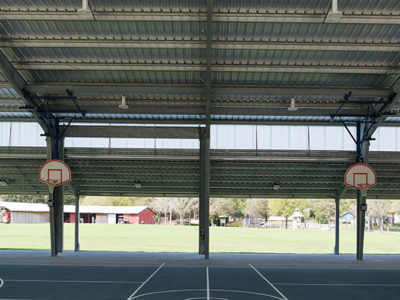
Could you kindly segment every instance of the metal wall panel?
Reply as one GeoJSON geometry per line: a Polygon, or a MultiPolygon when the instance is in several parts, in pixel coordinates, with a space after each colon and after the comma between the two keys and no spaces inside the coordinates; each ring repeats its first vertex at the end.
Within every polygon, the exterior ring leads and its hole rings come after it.
{"type": "Polygon", "coordinates": [[[11,212],[11,223],[15,224],[18,223],[22,224],[23,223],[48,223],[49,221],[49,213],[43,212],[45,213],[31,212],[11,212]]]}

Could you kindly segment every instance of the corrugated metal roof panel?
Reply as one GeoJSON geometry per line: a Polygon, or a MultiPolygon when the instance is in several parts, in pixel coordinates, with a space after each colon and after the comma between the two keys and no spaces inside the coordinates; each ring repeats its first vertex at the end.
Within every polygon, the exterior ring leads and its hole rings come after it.
{"type": "Polygon", "coordinates": [[[0,112],[0,118],[19,118],[23,119],[24,118],[33,118],[32,114],[29,112],[0,112]]]}
{"type": "MultiPolygon", "coordinates": [[[[111,120],[116,119],[139,120],[203,120],[206,116],[187,114],[189,115],[177,114],[97,114],[89,113],[85,115],[86,119],[102,119],[111,120]]],[[[72,117],[81,118],[81,114],[72,114],[68,113],[68,114],[62,113],[64,114],[54,114],[59,117],[70,118],[72,117]]]]}
{"type": "Polygon", "coordinates": [[[214,61],[219,63],[230,64],[246,63],[253,64],[276,64],[303,65],[315,64],[322,65],[332,65],[345,66],[349,65],[370,66],[389,66],[395,59],[398,53],[394,52],[376,52],[338,51],[317,51],[295,50],[237,50],[219,49],[214,51],[214,61]]]}
{"type": "MultiPolygon", "coordinates": [[[[324,0],[271,0],[267,1],[253,0],[219,0],[214,2],[214,11],[226,12],[251,13],[310,13],[325,14],[330,8],[330,1],[324,0]]],[[[206,10],[204,1],[192,0],[139,0],[135,1],[127,0],[90,0],[92,10],[101,12],[104,11],[138,11],[142,10],[146,12],[154,11],[155,12],[169,11],[178,12],[200,11],[204,12],[206,10]]],[[[389,14],[400,10],[400,3],[396,0],[348,0],[344,1],[339,1],[339,9],[347,14],[377,14],[375,13],[389,14]]],[[[76,11],[81,5],[81,0],[3,0],[3,8],[8,9],[47,9],[51,11],[60,10],[76,11]]]]}
{"type": "MultiPolygon", "coordinates": [[[[205,49],[183,49],[161,48],[163,43],[160,43],[160,48],[97,48],[93,47],[81,48],[18,48],[18,52],[8,47],[5,51],[10,60],[26,62],[87,62],[102,63],[106,62],[121,63],[190,63],[198,64],[205,63],[205,49]]],[[[316,51],[294,50],[262,50],[214,49],[213,54],[213,63],[224,64],[279,64],[310,64],[346,66],[350,65],[365,66],[389,66],[394,62],[397,56],[397,52],[348,51],[316,51]]]]}
{"type": "MultiPolygon", "coordinates": [[[[211,119],[217,121],[243,121],[241,120],[250,121],[293,121],[316,122],[331,122],[331,117],[313,116],[279,116],[257,115],[250,116],[234,115],[211,115],[211,119]]],[[[354,122],[360,119],[356,117],[342,117],[341,120],[348,122],[354,122]]]]}
{"type": "MultiPolygon", "coordinates": [[[[3,98],[10,99],[15,98],[15,99],[19,98],[18,94],[16,93],[14,89],[10,88],[1,88],[0,86],[0,99],[3,98]]],[[[1,102],[0,104],[1,106],[1,102]]]]}
{"type": "Polygon", "coordinates": [[[68,10],[69,11],[74,11],[82,5],[82,0],[2,0],[2,10],[12,9],[10,10],[20,9],[25,10],[29,8],[31,9],[34,8],[38,9],[43,8],[48,9],[51,11],[55,11],[56,9],[62,11],[68,10]]]}
{"type": "Polygon", "coordinates": [[[118,37],[123,37],[128,40],[133,39],[135,40],[140,38],[146,40],[150,37],[155,38],[174,37],[179,40],[183,38],[188,39],[197,39],[205,25],[198,22],[168,22],[148,21],[136,22],[98,21],[94,22],[86,21],[49,21],[31,20],[27,21],[17,20],[12,21],[2,20],[0,23],[5,31],[5,35],[9,37],[14,37],[31,39],[37,37],[49,39],[55,38],[59,39],[63,37],[67,39],[69,38],[96,37],[107,38],[112,40],[118,37]]]}
{"type": "Polygon", "coordinates": [[[320,42],[332,42],[341,40],[347,42],[378,42],[382,41],[396,43],[400,42],[400,26],[394,25],[360,24],[347,24],[331,23],[327,24],[307,23],[261,23],[253,22],[249,23],[239,22],[218,22],[214,29],[215,37],[220,40],[242,40],[271,41],[283,41],[320,42]]]}
{"type": "MultiPolygon", "coordinates": [[[[314,86],[320,85],[333,86],[386,86],[387,84],[388,76],[384,74],[380,75],[370,74],[323,74],[323,68],[321,68],[321,73],[275,73],[259,72],[255,73],[249,72],[213,72],[213,82],[220,84],[252,84],[275,85],[314,86]]],[[[393,81],[396,76],[389,76],[393,81]]]]}
{"type": "Polygon", "coordinates": [[[385,118],[384,122],[400,122],[400,117],[388,117],[386,118],[385,118]]]}
{"type": "Polygon", "coordinates": [[[32,61],[45,62],[64,62],[69,61],[88,62],[101,63],[105,62],[124,63],[182,63],[187,62],[197,64],[201,63],[201,58],[205,58],[205,50],[195,49],[184,49],[162,48],[162,42],[160,42],[160,48],[98,48],[94,47],[78,48],[18,48],[17,52],[10,48],[6,49],[7,56],[12,60],[18,60],[24,62],[32,61]]]}
{"type": "Polygon", "coordinates": [[[5,77],[3,72],[0,70],[0,82],[7,82],[7,81],[6,77],[5,77]]]}
{"type": "MultiPolygon", "coordinates": [[[[300,13],[309,13],[326,14],[331,8],[331,1],[323,0],[271,0],[267,1],[251,0],[242,1],[240,0],[220,0],[215,2],[215,11],[229,12],[238,12],[243,13],[247,12],[254,13],[300,13]]],[[[400,3],[396,0],[389,0],[383,1],[375,0],[347,0],[345,1],[339,1],[338,6],[339,10],[347,14],[358,13],[363,12],[367,14],[382,13],[390,14],[392,12],[400,10],[400,3]]]]}
{"type": "Polygon", "coordinates": [[[67,70],[47,71],[38,70],[30,71],[22,70],[21,73],[27,81],[37,81],[41,82],[45,81],[50,82],[95,82],[99,83],[104,82],[115,82],[126,83],[130,82],[143,83],[200,83],[201,76],[201,72],[185,72],[179,71],[175,72],[171,71],[94,71],[71,71],[67,70]]]}
{"type": "MultiPolygon", "coordinates": [[[[5,32],[5,36],[31,39],[35,38],[58,39],[81,38],[97,37],[102,39],[106,38],[111,40],[122,37],[127,40],[148,39],[153,40],[157,38],[161,40],[165,38],[172,39],[172,38],[189,40],[205,39],[204,31],[205,27],[205,22],[170,22],[148,21],[136,22],[98,21],[94,22],[76,21],[42,21],[32,20],[26,21],[16,20],[12,21],[2,20],[0,22],[5,32]]],[[[214,40],[242,40],[285,41],[324,42],[340,41],[350,42],[387,42],[396,43],[400,42],[400,27],[396,25],[370,24],[347,24],[331,23],[327,24],[307,23],[294,23],[218,22],[214,24],[214,40]]]]}

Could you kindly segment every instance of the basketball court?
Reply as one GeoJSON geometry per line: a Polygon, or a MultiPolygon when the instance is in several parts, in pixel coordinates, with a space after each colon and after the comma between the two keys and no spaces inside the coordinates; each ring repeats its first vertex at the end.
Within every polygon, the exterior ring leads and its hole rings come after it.
{"type": "Polygon", "coordinates": [[[6,251],[0,257],[0,299],[119,299],[128,300],[139,299],[192,300],[196,299],[245,300],[279,299],[283,300],[310,299],[398,299],[398,292],[400,288],[400,266],[397,256],[366,256],[364,263],[356,262],[352,255],[335,256],[331,255],[296,255],[214,254],[207,262],[195,254],[114,253],[77,253],[67,252],[55,260],[47,257],[48,253],[44,251],[6,251]]]}
{"type": "Polygon", "coordinates": [[[177,299],[181,300],[312,299],[400,299],[400,262],[396,256],[364,256],[364,236],[367,199],[400,199],[400,0],[380,0],[202,1],[154,0],[134,1],[66,0],[62,1],[8,0],[0,4],[0,195],[44,195],[48,197],[51,251],[0,251],[0,299],[177,299]],[[340,200],[355,199],[357,255],[254,255],[210,254],[210,202],[211,198],[325,199],[335,201],[335,254],[339,254],[340,200]],[[79,205],[84,196],[147,197],[198,197],[198,254],[126,253],[79,252],[79,205]],[[66,194],[75,200],[75,253],[64,251],[64,206],[66,194]]]}

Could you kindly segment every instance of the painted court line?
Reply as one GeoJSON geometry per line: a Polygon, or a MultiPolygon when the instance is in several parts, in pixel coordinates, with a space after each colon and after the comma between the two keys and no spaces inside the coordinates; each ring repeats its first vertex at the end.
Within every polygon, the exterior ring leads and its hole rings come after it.
{"type": "Polygon", "coordinates": [[[0,289],[4,284],[4,283],[3,279],[0,278],[0,289]]]}
{"type": "Polygon", "coordinates": [[[207,291],[207,300],[210,300],[210,292],[209,277],[209,269],[210,268],[206,267],[206,275],[207,291]]]}
{"type": "Polygon", "coordinates": [[[266,281],[281,297],[282,295],[283,300],[287,300],[289,299],[284,296],[286,295],[284,295],[265,277],[251,264],[249,264],[250,267],[266,281]]]}
{"type": "Polygon", "coordinates": [[[400,284],[379,284],[357,283],[353,284],[339,283],[274,283],[274,285],[278,285],[295,286],[352,286],[379,287],[396,287],[400,286],[400,284]]]}
{"type": "Polygon", "coordinates": [[[7,279],[8,282],[39,282],[58,283],[84,283],[103,284],[130,284],[134,283],[139,284],[143,282],[139,281],[89,281],[69,280],[46,280],[26,279],[7,279]]]}
{"type": "Polygon", "coordinates": [[[130,295],[127,299],[128,300],[132,300],[135,295],[156,273],[165,265],[165,262],[161,264],[156,271],[151,274],[149,278],[147,278],[147,280],[142,283],[134,292],[134,293],[130,295]]]}
{"type": "MultiPolygon", "coordinates": [[[[132,299],[136,299],[145,297],[150,296],[165,294],[177,293],[194,292],[201,292],[206,290],[204,289],[183,289],[181,290],[169,290],[153,292],[138,295],[133,297],[132,299]]],[[[237,293],[241,294],[254,295],[261,296],[274,299],[282,300],[283,299],[277,296],[267,294],[248,291],[233,290],[217,289],[212,289],[211,291],[217,292],[230,293],[237,293]]],[[[196,297],[192,299],[204,299],[204,297],[196,297]]],[[[192,298],[187,298],[184,300],[188,300],[192,298]]],[[[210,298],[213,299],[220,299],[218,298],[210,298]]],[[[161,299],[162,296],[157,299],[161,299]]]]}

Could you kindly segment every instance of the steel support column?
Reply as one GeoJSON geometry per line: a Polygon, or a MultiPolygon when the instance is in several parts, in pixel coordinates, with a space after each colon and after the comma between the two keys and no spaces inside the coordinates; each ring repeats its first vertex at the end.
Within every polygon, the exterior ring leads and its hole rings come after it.
{"type": "Polygon", "coordinates": [[[80,250],[79,237],[79,230],[80,214],[79,209],[80,203],[80,199],[79,195],[76,195],[75,198],[75,245],[74,249],[76,253],[78,251],[80,250]]]}
{"type": "Polygon", "coordinates": [[[364,237],[365,225],[365,215],[367,207],[366,202],[366,195],[364,195],[363,191],[357,191],[357,260],[363,260],[364,237]]]}
{"type": "Polygon", "coordinates": [[[209,257],[209,204],[210,182],[210,138],[208,134],[206,128],[200,128],[200,182],[199,205],[199,254],[204,254],[206,259],[210,258],[209,257]]]}
{"type": "Polygon", "coordinates": [[[339,253],[339,235],[340,225],[339,221],[340,217],[340,200],[339,198],[335,198],[335,243],[334,254],[338,255],[339,253]]]}
{"type": "Polygon", "coordinates": [[[211,88],[212,74],[211,70],[212,62],[212,48],[213,28],[212,24],[213,6],[213,0],[207,0],[207,10],[206,45],[206,63],[205,82],[206,86],[205,91],[206,100],[205,115],[205,127],[199,128],[200,146],[200,182],[199,205],[199,254],[204,254],[205,258],[209,259],[209,206],[210,184],[210,130],[211,118],[210,114],[211,110],[211,88]]]}
{"type": "MultiPolygon", "coordinates": [[[[357,260],[363,260],[364,237],[365,225],[365,215],[367,208],[366,202],[367,190],[358,190],[357,193],[357,250],[356,254],[357,260]]],[[[366,124],[358,122],[357,125],[357,162],[364,163],[368,164],[369,144],[369,136],[365,137],[365,133],[366,124]]]]}
{"type": "MultiPolygon", "coordinates": [[[[49,189],[49,195],[50,219],[51,248],[51,255],[55,256],[63,251],[63,236],[64,214],[63,204],[64,204],[63,198],[64,194],[64,190],[63,186],[59,186],[49,189]]],[[[64,146],[63,139],[60,139],[59,124],[59,120],[55,118],[50,120],[51,135],[47,137],[48,159],[55,159],[64,160],[64,146]]]]}

